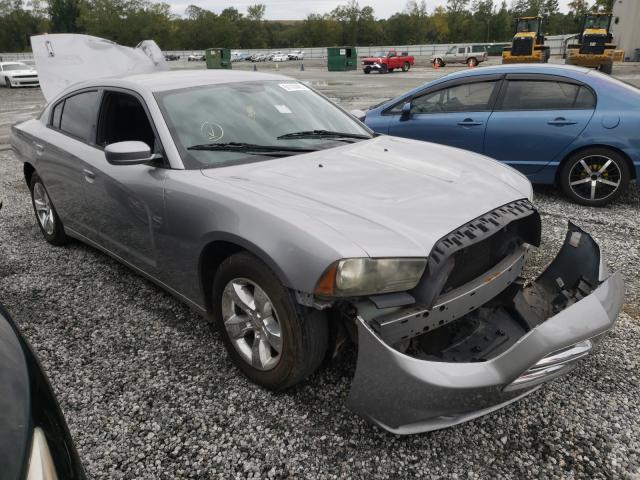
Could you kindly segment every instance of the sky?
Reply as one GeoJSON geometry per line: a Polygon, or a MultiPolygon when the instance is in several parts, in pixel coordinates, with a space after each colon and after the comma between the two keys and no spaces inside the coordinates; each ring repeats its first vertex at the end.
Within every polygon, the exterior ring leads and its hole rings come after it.
{"type": "MultiPolygon", "coordinates": [[[[239,0],[232,2],[221,0],[180,0],[186,3],[175,3],[169,0],[174,14],[183,15],[188,5],[193,4],[213,11],[217,13],[230,6],[234,7],[242,13],[246,13],[247,6],[258,3],[266,4],[266,19],[273,20],[301,20],[311,13],[328,13],[340,4],[345,4],[346,0],[342,1],[336,0],[239,0]]],[[[389,0],[358,0],[361,6],[368,5],[374,8],[374,13],[377,18],[387,18],[391,15],[404,9],[406,1],[402,0],[397,1],[389,0]]],[[[427,7],[430,12],[438,6],[446,6],[446,0],[426,0],[427,7]]],[[[566,11],[569,0],[560,0],[561,10],[566,11]]]]}

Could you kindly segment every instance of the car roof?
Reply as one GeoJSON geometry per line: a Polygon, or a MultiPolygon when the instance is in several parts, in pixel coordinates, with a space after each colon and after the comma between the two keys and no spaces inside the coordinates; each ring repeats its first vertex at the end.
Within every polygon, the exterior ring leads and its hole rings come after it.
{"type": "Polygon", "coordinates": [[[470,76],[498,74],[520,73],[529,74],[527,73],[550,74],[563,74],[572,77],[588,74],[591,70],[587,68],[569,65],[555,64],[511,64],[507,65],[496,65],[477,68],[460,71],[449,74],[440,78],[449,80],[457,78],[462,78],[470,76]]]}
{"type": "Polygon", "coordinates": [[[95,79],[73,85],[73,90],[94,86],[110,86],[146,90],[150,92],[158,92],[177,89],[219,84],[277,80],[288,81],[298,81],[288,77],[280,75],[249,71],[227,70],[197,70],[187,69],[139,74],[127,76],[95,79]]]}

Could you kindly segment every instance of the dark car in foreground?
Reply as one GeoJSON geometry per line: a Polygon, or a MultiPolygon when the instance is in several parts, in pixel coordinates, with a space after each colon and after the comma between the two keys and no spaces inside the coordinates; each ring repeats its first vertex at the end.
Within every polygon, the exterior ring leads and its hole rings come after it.
{"type": "Polygon", "coordinates": [[[484,154],[512,166],[527,176],[532,183],[557,185],[572,201],[591,206],[602,206],[619,197],[631,181],[636,181],[640,173],[640,90],[611,77],[589,69],[560,65],[529,65],[523,64],[487,67],[450,74],[381,104],[368,111],[364,120],[369,127],[380,133],[444,144],[484,154]]]}
{"type": "MultiPolygon", "coordinates": [[[[86,478],[63,415],[51,387],[43,370],[32,350],[6,309],[0,303],[0,477],[4,480],[79,480],[86,478]]],[[[3,205],[0,199],[0,210],[3,205]]]]}
{"type": "Polygon", "coordinates": [[[117,46],[100,51],[110,59],[111,77],[93,79],[95,55],[87,55],[84,82],[65,86],[62,66],[72,52],[77,60],[84,35],[50,35],[31,38],[48,104],[39,117],[12,127],[12,146],[23,166],[39,228],[47,242],[61,246],[73,238],[100,249],[166,289],[216,323],[231,360],[253,382],[273,390],[283,390],[309,378],[337,344],[358,343],[358,360],[348,404],[357,413],[392,432],[409,433],[442,428],[482,415],[531,393],[542,383],[566,373],[594,347],[615,322],[625,291],[620,273],[610,273],[595,241],[572,224],[559,255],[536,281],[526,284],[521,277],[527,252],[541,242],[541,218],[532,202],[532,184],[514,169],[474,153],[442,146],[389,136],[379,136],[308,86],[286,77],[255,72],[199,70],[167,72],[158,47],[148,43],[148,55],[136,48],[126,54],[148,72],[131,75],[117,46]],[[48,54],[44,41],[63,56],[60,60],[48,54]]]}

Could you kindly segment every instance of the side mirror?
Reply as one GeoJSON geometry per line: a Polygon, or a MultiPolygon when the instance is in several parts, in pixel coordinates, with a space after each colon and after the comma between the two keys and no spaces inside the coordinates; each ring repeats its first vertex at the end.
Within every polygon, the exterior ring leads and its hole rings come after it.
{"type": "Polygon", "coordinates": [[[106,159],[110,164],[117,165],[133,165],[146,163],[159,158],[157,155],[152,155],[150,147],[146,143],[139,141],[124,141],[107,145],[104,150],[106,159]]]}
{"type": "Polygon", "coordinates": [[[411,116],[411,103],[412,102],[408,101],[403,105],[402,109],[401,120],[408,120],[411,116]]]}

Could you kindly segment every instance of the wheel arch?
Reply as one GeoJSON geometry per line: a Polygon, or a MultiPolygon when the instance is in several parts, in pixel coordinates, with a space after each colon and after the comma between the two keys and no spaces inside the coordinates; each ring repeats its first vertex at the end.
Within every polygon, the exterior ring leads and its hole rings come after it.
{"type": "Polygon", "coordinates": [[[555,184],[560,186],[560,175],[563,168],[567,161],[574,155],[580,152],[593,148],[604,148],[613,151],[621,156],[625,161],[630,173],[630,177],[632,180],[637,179],[636,169],[630,157],[622,150],[620,148],[602,143],[585,146],[580,146],[567,153],[560,162],[555,173],[555,184]]]}
{"type": "Polygon", "coordinates": [[[31,163],[25,162],[23,166],[24,178],[26,183],[28,187],[30,187],[32,175],[36,172],[35,168],[31,163]]]}
{"type": "Polygon", "coordinates": [[[200,253],[198,265],[198,276],[206,310],[212,312],[212,288],[215,275],[221,263],[232,255],[241,252],[247,252],[252,254],[262,261],[269,267],[284,286],[289,288],[289,282],[287,277],[275,261],[265,252],[259,247],[251,242],[236,235],[228,233],[221,232],[213,235],[209,238],[200,253]]]}

